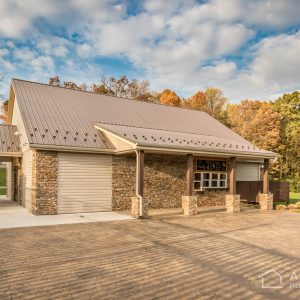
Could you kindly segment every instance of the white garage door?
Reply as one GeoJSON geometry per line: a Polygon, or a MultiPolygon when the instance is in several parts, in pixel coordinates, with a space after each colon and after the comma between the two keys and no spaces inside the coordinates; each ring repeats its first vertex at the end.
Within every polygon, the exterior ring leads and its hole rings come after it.
{"type": "Polygon", "coordinates": [[[58,213],[71,213],[86,212],[111,211],[112,201],[112,155],[83,154],[69,153],[59,153],[58,158],[58,213]]]}
{"type": "Polygon", "coordinates": [[[260,165],[259,163],[245,162],[237,162],[237,169],[236,180],[239,181],[259,181],[260,179],[260,165]]]}

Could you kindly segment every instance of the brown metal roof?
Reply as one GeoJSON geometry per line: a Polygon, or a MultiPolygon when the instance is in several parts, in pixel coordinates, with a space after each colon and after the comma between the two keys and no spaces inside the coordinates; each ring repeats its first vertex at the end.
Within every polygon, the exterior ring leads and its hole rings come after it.
{"type": "MultiPolygon", "coordinates": [[[[186,140],[194,140],[190,135],[200,136],[199,141],[206,140],[208,144],[226,144],[223,149],[230,145],[239,145],[241,150],[243,145],[245,150],[249,148],[253,149],[253,145],[204,112],[137,101],[121,98],[74,90],[21,80],[13,79],[12,84],[20,109],[30,144],[50,145],[102,149],[113,149],[113,145],[93,126],[97,123],[123,126],[121,131],[127,130],[128,135],[142,136],[146,134],[151,136],[155,135],[159,138],[151,141],[151,145],[158,144],[160,136],[164,130],[163,138],[165,141],[174,140],[176,134],[186,140]]],[[[200,149],[207,149],[207,144],[203,147],[202,142],[192,145],[200,149]]],[[[181,147],[182,143],[177,143],[176,147],[181,147]]],[[[116,127],[111,129],[116,131],[116,127]]],[[[260,151],[257,147],[255,151],[260,151]]]]}
{"type": "Polygon", "coordinates": [[[248,143],[238,142],[225,138],[205,135],[190,133],[185,133],[179,132],[136,127],[97,123],[95,126],[100,129],[100,128],[110,132],[139,146],[187,149],[198,151],[218,152],[237,153],[243,153],[251,155],[259,155],[274,156],[273,152],[262,150],[248,143]]]}
{"type": "Polygon", "coordinates": [[[20,140],[18,135],[17,134],[17,130],[16,126],[8,125],[0,125],[0,154],[2,153],[6,154],[13,153],[21,153],[20,140]]]}

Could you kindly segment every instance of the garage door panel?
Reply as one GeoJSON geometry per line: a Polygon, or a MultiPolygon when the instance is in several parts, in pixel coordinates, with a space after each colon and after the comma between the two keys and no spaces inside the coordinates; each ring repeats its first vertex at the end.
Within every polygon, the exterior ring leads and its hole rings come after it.
{"type": "Polygon", "coordinates": [[[71,213],[86,212],[109,211],[111,210],[112,195],[112,157],[109,155],[83,154],[67,153],[60,153],[58,161],[58,213],[71,213]]]}

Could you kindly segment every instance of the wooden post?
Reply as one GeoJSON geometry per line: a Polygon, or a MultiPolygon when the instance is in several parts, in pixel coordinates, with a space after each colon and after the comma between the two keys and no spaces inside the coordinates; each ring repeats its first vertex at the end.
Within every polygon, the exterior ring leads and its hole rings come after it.
{"type": "Polygon", "coordinates": [[[229,190],[229,194],[234,195],[236,194],[236,157],[231,157],[230,160],[230,177],[229,190]]]}
{"type": "Polygon", "coordinates": [[[269,159],[264,159],[264,163],[263,178],[263,194],[268,194],[269,192],[269,159]]]}
{"type": "Polygon", "coordinates": [[[139,196],[143,197],[144,193],[144,152],[143,150],[139,150],[137,151],[136,160],[136,191],[139,196]]]}
{"type": "Polygon", "coordinates": [[[186,188],[187,196],[192,196],[193,190],[193,156],[192,154],[188,154],[187,157],[187,162],[186,179],[186,188]]]}

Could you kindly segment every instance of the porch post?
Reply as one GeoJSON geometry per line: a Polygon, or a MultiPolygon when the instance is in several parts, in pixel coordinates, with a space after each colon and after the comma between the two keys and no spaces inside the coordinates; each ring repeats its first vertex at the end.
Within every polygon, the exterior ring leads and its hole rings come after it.
{"type": "Polygon", "coordinates": [[[136,153],[136,196],[132,197],[132,200],[131,213],[134,217],[139,218],[147,218],[148,216],[148,201],[144,196],[144,157],[145,155],[143,150],[137,150],[136,153]]]}
{"type": "Polygon", "coordinates": [[[187,157],[187,161],[186,178],[186,188],[187,196],[192,196],[193,188],[193,156],[192,154],[188,154],[187,157]]]}
{"type": "Polygon", "coordinates": [[[186,215],[196,215],[197,213],[197,196],[193,196],[193,157],[192,153],[187,155],[186,172],[186,195],[182,196],[182,206],[183,214],[186,215]]]}
{"type": "Polygon", "coordinates": [[[269,188],[269,159],[264,159],[263,181],[263,193],[259,194],[259,202],[261,210],[272,210],[273,208],[273,194],[270,193],[269,188]]]}
{"type": "Polygon", "coordinates": [[[230,177],[229,190],[229,194],[234,195],[236,194],[236,157],[231,157],[230,160],[230,177]]]}
{"type": "Polygon", "coordinates": [[[142,150],[138,150],[136,156],[136,194],[141,196],[142,197],[143,197],[144,191],[144,151],[142,150]]]}
{"type": "Polygon", "coordinates": [[[263,194],[268,194],[269,192],[269,159],[264,159],[264,163],[263,178],[263,194]]]}
{"type": "Polygon", "coordinates": [[[229,192],[226,196],[226,206],[227,212],[240,212],[240,195],[237,195],[236,192],[236,157],[231,157],[230,160],[229,180],[229,192]]]}

